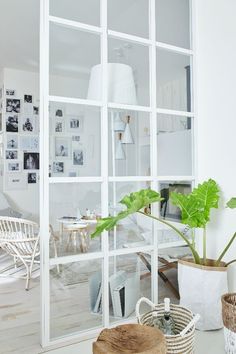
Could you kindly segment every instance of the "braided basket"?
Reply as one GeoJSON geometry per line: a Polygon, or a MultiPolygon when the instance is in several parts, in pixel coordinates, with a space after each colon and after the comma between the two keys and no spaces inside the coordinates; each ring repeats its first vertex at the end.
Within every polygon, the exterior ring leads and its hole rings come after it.
{"type": "Polygon", "coordinates": [[[222,301],[222,315],[224,326],[225,348],[226,353],[229,354],[236,354],[236,293],[229,293],[224,295],[223,295],[221,299],[222,301]]]}
{"type": "MultiPolygon", "coordinates": [[[[165,335],[166,342],[167,346],[167,354],[194,354],[195,324],[198,320],[200,316],[198,314],[194,317],[191,311],[185,308],[178,305],[171,304],[170,307],[171,316],[172,316],[175,322],[175,328],[179,334],[175,335],[165,335]]],[[[153,318],[162,318],[164,313],[164,303],[156,305],[152,303],[149,299],[142,298],[137,302],[136,309],[136,314],[138,322],[143,325],[153,326],[153,318]],[[142,302],[146,303],[152,307],[152,311],[148,312],[143,315],[140,315],[139,309],[142,302]]]]}

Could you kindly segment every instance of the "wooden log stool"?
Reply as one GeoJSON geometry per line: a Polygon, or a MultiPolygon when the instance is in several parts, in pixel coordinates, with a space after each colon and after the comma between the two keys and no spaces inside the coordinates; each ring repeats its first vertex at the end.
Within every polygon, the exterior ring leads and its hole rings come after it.
{"type": "Polygon", "coordinates": [[[165,338],[162,332],[155,328],[150,327],[137,324],[127,324],[125,325],[121,325],[114,328],[108,329],[104,329],[100,334],[96,342],[93,343],[93,354],[120,354],[124,353],[143,354],[166,354],[167,352],[165,338]]]}

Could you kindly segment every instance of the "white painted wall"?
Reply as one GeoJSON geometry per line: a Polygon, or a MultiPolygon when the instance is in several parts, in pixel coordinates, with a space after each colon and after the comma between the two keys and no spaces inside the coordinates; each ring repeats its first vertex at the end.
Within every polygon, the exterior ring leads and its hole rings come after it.
{"type": "MultiPolygon", "coordinates": [[[[197,29],[196,34],[197,64],[196,68],[197,84],[198,124],[197,134],[198,136],[198,145],[197,149],[198,159],[198,179],[201,181],[210,177],[215,179],[219,184],[223,191],[222,196],[223,200],[220,212],[215,210],[212,215],[213,222],[208,231],[208,248],[209,256],[214,258],[219,255],[224,246],[236,229],[236,211],[228,210],[224,208],[225,202],[232,196],[236,196],[236,162],[235,157],[236,107],[236,93],[235,89],[236,75],[236,48],[235,44],[236,32],[236,23],[235,19],[236,7],[236,0],[196,0],[196,17],[197,29]]],[[[232,266],[230,273],[230,289],[236,291],[236,266],[232,266]]],[[[225,258],[228,261],[236,258],[236,241],[233,246],[225,258]]]]}

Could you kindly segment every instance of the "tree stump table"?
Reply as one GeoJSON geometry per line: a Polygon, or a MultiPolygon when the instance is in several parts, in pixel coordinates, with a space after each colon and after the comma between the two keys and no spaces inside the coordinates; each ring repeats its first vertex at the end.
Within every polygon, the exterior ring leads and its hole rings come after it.
{"type": "Polygon", "coordinates": [[[166,354],[167,352],[165,338],[162,332],[155,328],[150,327],[137,324],[128,324],[126,325],[121,325],[114,328],[108,329],[104,329],[100,334],[96,342],[93,343],[93,354],[120,354],[124,353],[143,354],[166,354]]]}

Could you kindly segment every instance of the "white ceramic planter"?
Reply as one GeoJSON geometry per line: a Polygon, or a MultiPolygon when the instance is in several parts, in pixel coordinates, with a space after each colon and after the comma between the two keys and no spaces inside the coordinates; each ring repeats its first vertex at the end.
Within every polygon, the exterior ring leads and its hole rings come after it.
{"type": "MultiPolygon", "coordinates": [[[[178,264],[178,276],[180,299],[180,305],[190,309],[194,313],[199,313],[201,317],[195,327],[200,330],[213,330],[223,328],[221,296],[228,292],[227,271],[227,267],[225,267],[223,262],[221,267],[206,266],[198,265],[189,261],[180,260],[178,264]]],[[[209,260],[209,264],[211,264],[212,260],[209,260]]]]}

